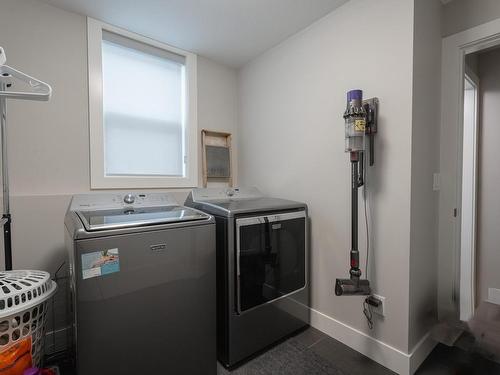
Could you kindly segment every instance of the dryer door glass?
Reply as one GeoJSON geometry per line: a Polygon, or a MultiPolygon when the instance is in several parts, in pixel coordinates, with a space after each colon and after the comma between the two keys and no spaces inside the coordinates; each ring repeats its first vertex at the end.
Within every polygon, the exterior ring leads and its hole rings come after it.
{"type": "Polygon", "coordinates": [[[288,295],[305,287],[306,279],[306,271],[305,230],[306,220],[304,211],[299,211],[274,215],[255,217],[236,218],[237,238],[236,258],[237,262],[237,310],[239,314],[258,306],[288,295]]]}

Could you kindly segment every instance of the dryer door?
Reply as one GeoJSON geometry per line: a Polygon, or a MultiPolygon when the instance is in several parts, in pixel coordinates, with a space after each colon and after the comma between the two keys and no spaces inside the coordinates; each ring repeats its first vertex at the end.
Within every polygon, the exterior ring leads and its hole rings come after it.
{"type": "Polygon", "coordinates": [[[304,288],[306,284],[306,216],[305,211],[298,211],[265,216],[236,218],[236,231],[237,295],[237,312],[240,314],[264,304],[286,296],[304,288]]]}

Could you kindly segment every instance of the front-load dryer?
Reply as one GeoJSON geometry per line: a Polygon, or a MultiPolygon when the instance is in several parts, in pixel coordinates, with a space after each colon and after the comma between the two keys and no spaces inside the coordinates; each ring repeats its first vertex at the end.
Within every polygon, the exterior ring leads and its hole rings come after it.
{"type": "Polygon", "coordinates": [[[306,204],[282,199],[266,197],[255,188],[208,188],[204,189],[193,189],[185,202],[186,206],[192,207],[213,215],[216,220],[217,266],[217,351],[218,359],[225,367],[233,367],[306,326],[309,324],[308,241],[308,217],[306,204]]]}

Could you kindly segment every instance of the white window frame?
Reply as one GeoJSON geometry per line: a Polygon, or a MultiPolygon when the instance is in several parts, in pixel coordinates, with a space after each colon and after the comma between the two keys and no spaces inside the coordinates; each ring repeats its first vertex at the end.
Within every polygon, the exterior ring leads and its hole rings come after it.
{"type": "Polygon", "coordinates": [[[198,183],[198,151],[197,98],[197,55],[154,40],[88,17],[87,22],[88,53],[89,106],[90,148],[90,163],[91,189],[152,188],[177,188],[196,187],[198,183]],[[150,176],[146,175],[136,176],[107,176],[105,170],[103,103],[102,49],[103,31],[107,31],[160,49],[180,55],[185,57],[186,87],[186,116],[185,141],[186,161],[185,176],[150,176]]]}

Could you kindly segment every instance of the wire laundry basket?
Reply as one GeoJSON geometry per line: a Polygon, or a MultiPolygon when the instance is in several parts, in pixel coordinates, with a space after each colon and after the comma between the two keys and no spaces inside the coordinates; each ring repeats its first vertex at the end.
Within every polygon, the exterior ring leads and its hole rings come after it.
{"type": "Polygon", "coordinates": [[[50,279],[50,274],[44,271],[26,270],[16,270],[14,271],[0,271],[0,356],[10,350],[21,345],[28,346],[28,353],[22,353],[31,357],[32,366],[40,367],[42,363],[44,338],[47,313],[47,306],[49,298],[53,296],[57,289],[57,284],[50,279]]]}

